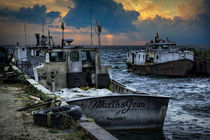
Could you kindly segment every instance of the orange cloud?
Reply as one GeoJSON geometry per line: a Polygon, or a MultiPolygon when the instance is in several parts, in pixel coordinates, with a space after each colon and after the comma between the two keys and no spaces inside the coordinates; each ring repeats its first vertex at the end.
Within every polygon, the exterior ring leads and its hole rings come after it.
{"type": "Polygon", "coordinates": [[[126,0],[128,1],[122,0],[114,0],[117,2],[122,4],[124,9],[129,11],[133,10],[138,12],[140,13],[139,20],[145,20],[151,18],[155,18],[156,16],[157,15],[168,18],[173,18],[173,16],[171,16],[171,12],[174,12],[168,9],[164,9],[162,6],[163,3],[159,1],[160,2],[156,2],[153,0],[154,1],[150,0],[152,1],[146,0],[126,0]]]}
{"type": "Polygon", "coordinates": [[[108,34],[106,35],[105,36],[105,37],[110,39],[114,37],[112,36],[114,35],[108,34]]]}
{"type": "Polygon", "coordinates": [[[178,12],[178,14],[179,16],[184,18],[185,19],[193,19],[197,17],[197,15],[205,12],[204,5],[205,7],[204,3],[204,0],[189,0],[191,1],[181,3],[181,4],[177,6],[178,12]]]}
{"type": "Polygon", "coordinates": [[[145,42],[142,38],[138,33],[130,32],[129,33],[125,33],[113,34],[108,34],[102,35],[102,45],[141,45],[145,44],[145,42]],[[136,37],[134,38],[138,38],[136,39],[134,39],[130,36],[132,35],[136,37]]]}
{"type": "Polygon", "coordinates": [[[141,21],[155,18],[157,14],[158,15],[162,17],[172,19],[176,16],[180,16],[186,18],[184,19],[191,18],[195,18],[196,15],[204,12],[204,5],[203,0],[190,0],[183,2],[183,0],[114,0],[117,2],[122,4],[124,9],[130,11],[134,10],[140,13],[139,20],[141,21]]]}

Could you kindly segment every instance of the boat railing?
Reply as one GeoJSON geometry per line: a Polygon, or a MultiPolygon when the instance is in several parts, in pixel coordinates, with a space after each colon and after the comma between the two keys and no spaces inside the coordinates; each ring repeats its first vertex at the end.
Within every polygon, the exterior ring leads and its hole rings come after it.
{"type": "Polygon", "coordinates": [[[136,89],[123,85],[123,84],[116,81],[112,79],[112,92],[114,92],[122,94],[150,94],[145,92],[144,92],[136,90],[136,89]]]}
{"type": "Polygon", "coordinates": [[[171,97],[163,95],[160,95],[148,92],[138,90],[134,88],[124,85],[123,84],[116,81],[112,79],[112,92],[118,93],[121,94],[137,94],[146,96],[159,97],[167,98],[171,98],[171,97]]]}
{"type": "Polygon", "coordinates": [[[40,61],[39,63],[33,65],[33,69],[34,68],[43,64],[44,63],[40,61]]]}

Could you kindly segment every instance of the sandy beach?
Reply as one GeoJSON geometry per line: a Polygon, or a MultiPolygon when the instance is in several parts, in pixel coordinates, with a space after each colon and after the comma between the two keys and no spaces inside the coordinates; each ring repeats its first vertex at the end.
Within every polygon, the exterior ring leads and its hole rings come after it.
{"type": "Polygon", "coordinates": [[[53,133],[51,129],[49,128],[40,127],[33,124],[32,114],[28,111],[18,112],[15,110],[24,106],[24,98],[19,96],[23,91],[22,87],[24,86],[20,84],[1,84],[0,87],[0,135],[1,139],[5,140],[12,139],[30,139],[34,140],[43,139],[47,140],[58,139],[65,139],[69,138],[67,133],[53,133]]]}

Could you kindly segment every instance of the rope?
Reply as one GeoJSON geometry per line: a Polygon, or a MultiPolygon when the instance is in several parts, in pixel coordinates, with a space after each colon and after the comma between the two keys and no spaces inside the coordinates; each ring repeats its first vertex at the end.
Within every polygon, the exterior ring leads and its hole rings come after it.
{"type": "Polygon", "coordinates": [[[47,126],[51,127],[51,117],[52,111],[51,111],[47,113],[47,126]]]}
{"type": "Polygon", "coordinates": [[[72,124],[72,122],[73,120],[71,116],[65,113],[63,114],[65,118],[64,119],[64,123],[63,121],[64,125],[62,126],[67,127],[71,124],[72,124]]]}
{"type": "Polygon", "coordinates": [[[55,103],[56,99],[53,99],[51,103],[50,107],[54,107],[55,105],[55,103]]]}

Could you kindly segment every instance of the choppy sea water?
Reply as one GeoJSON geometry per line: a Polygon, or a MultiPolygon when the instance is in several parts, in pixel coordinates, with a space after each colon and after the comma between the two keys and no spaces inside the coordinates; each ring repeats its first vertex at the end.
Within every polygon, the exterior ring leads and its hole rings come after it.
{"type": "Polygon", "coordinates": [[[166,95],[171,97],[168,108],[164,126],[162,130],[155,130],[133,131],[125,131],[111,132],[120,139],[132,139],[154,140],[167,139],[171,140],[176,139],[210,139],[210,78],[201,78],[197,77],[185,78],[168,78],[158,77],[140,76],[133,73],[127,71],[125,61],[126,63],[126,54],[128,47],[118,48],[111,47],[107,48],[100,49],[102,64],[112,65],[112,78],[126,85],[136,88],[140,90],[154,93],[162,95],[166,95]]]}

